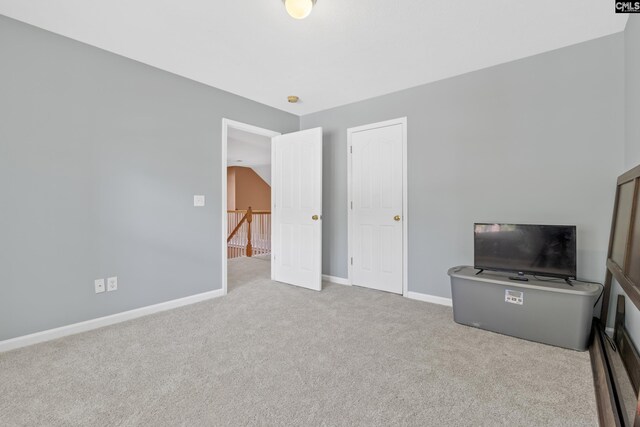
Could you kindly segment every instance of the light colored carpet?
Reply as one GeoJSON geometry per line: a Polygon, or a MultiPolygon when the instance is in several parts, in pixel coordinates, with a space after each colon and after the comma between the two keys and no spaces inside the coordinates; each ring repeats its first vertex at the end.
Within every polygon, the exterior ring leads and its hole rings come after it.
{"type": "Polygon", "coordinates": [[[264,260],[241,259],[229,263],[230,293],[225,297],[0,355],[0,426],[64,425],[89,426],[325,425],[514,426],[579,426],[598,425],[588,354],[538,344],[454,324],[451,309],[366,289],[327,284],[321,293],[268,281],[269,263],[264,260]]]}

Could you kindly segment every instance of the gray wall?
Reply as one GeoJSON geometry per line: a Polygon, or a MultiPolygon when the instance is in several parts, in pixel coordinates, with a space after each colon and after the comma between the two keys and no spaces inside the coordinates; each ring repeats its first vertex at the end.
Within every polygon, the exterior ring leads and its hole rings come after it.
{"type": "Polygon", "coordinates": [[[298,117],[0,16],[0,340],[221,288],[220,242],[221,119],[225,117],[278,131],[295,131],[300,127],[298,117]],[[113,275],[119,278],[119,291],[95,295],[92,281],[113,275]],[[193,208],[193,194],[205,194],[206,208],[193,208]]]}
{"type": "Polygon", "coordinates": [[[577,224],[579,232],[579,278],[603,281],[613,199],[614,182],[623,165],[624,112],[623,33],[614,35],[400,92],[305,116],[301,120],[301,129],[323,126],[324,130],[323,270],[325,274],[347,277],[347,189],[346,128],[404,116],[408,117],[409,290],[449,298],[450,286],[446,271],[449,266],[473,263],[473,239],[472,226],[474,222],[561,223],[577,224]]]}

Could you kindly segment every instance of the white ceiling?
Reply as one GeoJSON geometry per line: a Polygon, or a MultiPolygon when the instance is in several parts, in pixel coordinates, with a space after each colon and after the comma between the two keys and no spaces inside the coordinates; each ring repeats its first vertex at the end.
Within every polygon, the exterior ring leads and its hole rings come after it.
{"type": "Polygon", "coordinates": [[[271,165],[271,138],[230,127],[229,126],[227,136],[227,164],[230,166],[243,166],[247,167],[271,165]]]}
{"type": "Polygon", "coordinates": [[[319,0],[309,18],[299,21],[288,17],[281,0],[125,0],[0,0],[0,13],[54,32],[298,115],[302,115],[411,87],[622,31],[628,15],[614,14],[614,1],[604,0],[430,0],[319,0]],[[287,104],[287,95],[300,95],[300,104],[287,104]]]}

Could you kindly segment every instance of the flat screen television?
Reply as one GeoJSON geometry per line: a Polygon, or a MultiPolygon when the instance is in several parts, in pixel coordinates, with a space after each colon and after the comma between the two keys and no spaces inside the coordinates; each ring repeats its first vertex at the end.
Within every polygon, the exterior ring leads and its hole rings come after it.
{"type": "Polygon", "coordinates": [[[560,225],[500,224],[476,223],[474,227],[474,265],[475,269],[513,272],[563,278],[567,279],[576,278],[576,227],[560,225]]]}

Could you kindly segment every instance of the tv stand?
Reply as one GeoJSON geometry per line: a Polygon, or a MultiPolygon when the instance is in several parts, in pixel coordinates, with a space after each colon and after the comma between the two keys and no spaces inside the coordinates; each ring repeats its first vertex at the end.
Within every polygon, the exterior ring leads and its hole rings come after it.
{"type": "Polygon", "coordinates": [[[485,270],[483,269],[479,269],[479,271],[475,273],[476,276],[480,274],[485,270]]]}
{"type": "Polygon", "coordinates": [[[460,266],[449,269],[448,273],[451,278],[451,287],[454,321],[461,324],[492,331],[537,342],[583,351],[587,349],[591,328],[594,304],[602,288],[597,284],[575,281],[570,287],[562,280],[540,280],[532,276],[524,277],[528,281],[511,280],[508,273],[503,272],[485,271],[482,275],[477,275],[476,269],[470,266],[460,266]]]}

